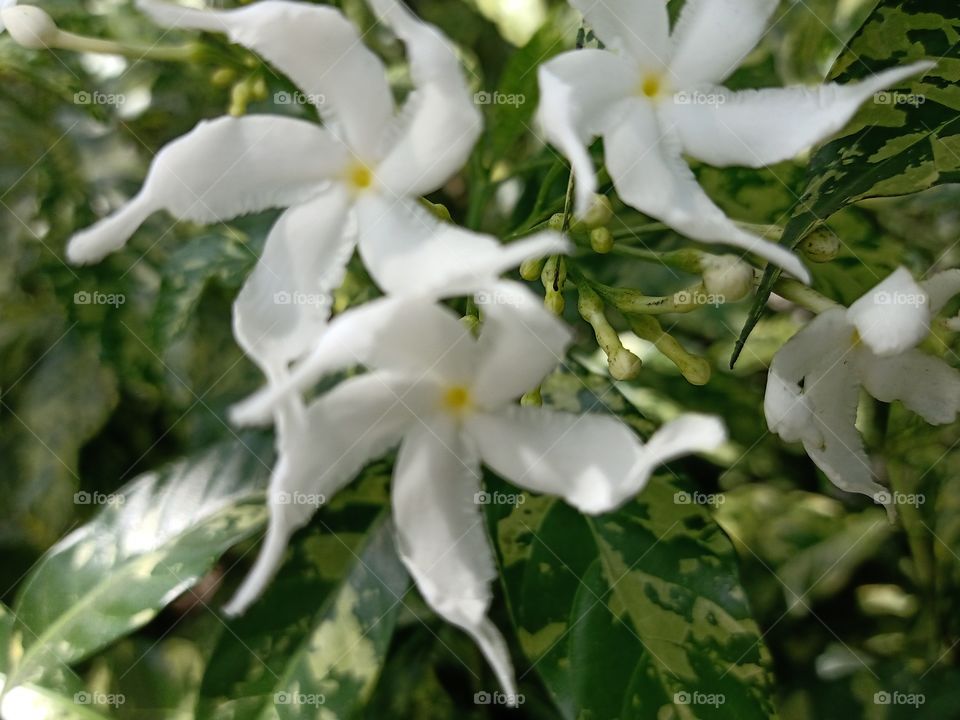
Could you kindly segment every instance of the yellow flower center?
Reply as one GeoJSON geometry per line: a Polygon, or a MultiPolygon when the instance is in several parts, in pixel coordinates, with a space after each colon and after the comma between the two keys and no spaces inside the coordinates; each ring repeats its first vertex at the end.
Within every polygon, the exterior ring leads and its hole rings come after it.
{"type": "Polygon", "coordinates": [[[640,84],[639,90],[642,95],[648,98],[653,99],[659,96],[663,91],[664,87],[662,77],[659,73],[648,73],[643,78],[640,84]]]}
{"type": "Polygon", "coordinates": [[[346,181],[354,191],[359,191],[365,190],[371,187],[374,181],[374,175],[372,170],[366,165],[359,161],[353,161],[347,168],[345,174],[346,181]]]}
{"type": "Polygon", "coordinates": [[[472,397],[469,389],[463,386],[451,386],[445,390],[442,400],[442,404],[445,410],[456,415],[460,415],[472,406],[472,397]]]}
{"type": "Polygon", "coordinates": [[[862,339],[857,329],[854,329],[852,333],[851,340],[852,347],[857,347],[862,344],[862,339]]]}

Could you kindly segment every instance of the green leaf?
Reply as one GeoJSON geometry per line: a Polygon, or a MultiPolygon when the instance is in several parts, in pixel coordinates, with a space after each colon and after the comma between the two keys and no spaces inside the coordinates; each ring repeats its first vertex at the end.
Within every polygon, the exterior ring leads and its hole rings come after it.
{"type": "MultiPolygon", "coordinates": [[[[792,249],[836,212],[853,203],[870,198],[899,196],[924,190],[941,184],[960,181],[960,89],[956,84],[957,65],[960,60],[960,6],[947,0],[882,0],[847,46],[833,68],[830,79],[843,83],[856,81],[884,69],[927,58],[938,62],[937,67],[866,104],[839,137],[823,145],[812,157],[804,192],[784,230],[781,244],[792,249]]],[[[731,360],[732,366],[764,308],[780,271],[769,265],[731,360]]]]}
{"type": "Polygon", "coordinates": [[[186,244],[171,255],[161,270],[162,276],[153,323],[154,336],[160,347],[166,347],[184,332],[209,282],[216,280],[231,288],[239,287],[257,259],[255,253],[233,235],[214,234],[201,237],[186,244]]]}
{"type": "Polygon", "coordinates": [[[658,475],[637,499],[617,512],[597,517],[584,517],[556,498],[524,495],[525,502],[516,506],[490,504],[488,518],[501,566],[508,601],[523,651],[546,683],[565,719],[587,717],[603,720],[661,717],[674,704],[679,717],[764,718],[775,716],[770,697],[769,657],[737,576],[737,562],[731,544],[705,508],[682,500],[690,488],[658,475]]]}
{"type": "Polygon", "coordinates": [[[564,34],[562,24],[551,17],[526,44],[512,55],[505,66],[499,81],[496,94],[481,93],[490,99],[487,123],[487,157],[495,161],[508,157],[516,144],[529,130],[539,99],[536,67],[565,49],[563,42],[564,34]]]}
{"type": "Polygon", "coordinates": [[[7,440],[0,441],[0,447],[16,464],[16,472],[4,473],[0,483],[5,499],[2,515],[5,535],[12,527],[22,527],[27,536],[42,549],[48,547],[67,528],[75,510],[71,501],[79,483],[77,472],[78,456],[81,447],[96,434],[117,404],[116,378],[99,361],[99,347],[71,326],[26,374],[20,387],[14,386],[15,395],[3,398],[6,405],[12,405],[15,419],[9,424],[11,447],[6,449],[7,440]]]}
{"type": "Polygon", "coordinates": [[[352,718],[373,691],[388,649],[403,596],[410,581],[395,551],[391,525],[380,511],[366,534],[331,530],[324,519],[321,527],[294,542],[290,557],[261,600],[223,633],[210,661],[202,687],[197,717],[207,719],[340,718],[352,718]]]}
{"type": "Polygon", "coordinates": [[[78,502],[107,504],[93,519],[52,547],[30,574],[18,594],[15,606],[17,619],[12,644],[18,663],[12,672],[11,684],[31,681],[65,665],[80,661],[123,635],[148,623],[160,609],[200,579],[225,550],[261,527],[266,513],[261,499],[269,466],[243,442],[228,442],[205,453],[137,478],[116,495],[91,494],[78,496],[78,502]]]}

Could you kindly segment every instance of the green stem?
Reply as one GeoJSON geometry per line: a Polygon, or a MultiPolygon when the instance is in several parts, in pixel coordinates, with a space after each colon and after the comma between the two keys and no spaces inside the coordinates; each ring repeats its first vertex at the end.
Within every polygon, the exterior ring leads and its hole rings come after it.
{"type": "Polygon", "coordinates": [[[72,51],[117,55],[135,59],[143,59],[186,62],[198,59],[202,54],[203,46],[197,42],[176,46],[157,46],[131,45],[103,39],[87,37],[60,30],[51,46],[72,51]]]}

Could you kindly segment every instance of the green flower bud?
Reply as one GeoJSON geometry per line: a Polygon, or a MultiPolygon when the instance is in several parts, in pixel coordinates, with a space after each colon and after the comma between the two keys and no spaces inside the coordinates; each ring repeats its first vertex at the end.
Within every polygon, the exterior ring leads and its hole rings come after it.
{"type": "Polygon", "coordinates": [[[520,401],[521,407],[540,407],[543,405],[543,401],[540,388],[539,387],[528,392],[521,397],[520,401]]]}
{"type": "Polygon", "coordinates": [[[211,84],[218,87],[225,87],[231,84],[236,79],[236,73],[232,68],[222,67],[212,73],[210,77],[211,84]]]}
{"type": "Polygon", "coordinates": [[[563,231],[564,220],[565,216],[564,213],[556,213],[549,219],[548,224],[548,228],[558,231],[563,231]]]}
{"type": "Polygon", "coordinates": [[[596,227],[590,233],[590,241],[592,249],[597,253],[602,254],[607,254],[613,249],[614,243],[614,239],[610,230],[606,227],[596,227]]]}
{"type": "Polygon", "coordinates": [[[527,259],[520,265],[519,272],[521,276],[524,280],[532,282],[540,278],[545,262],[543,258],[527,259]]]}
{"type": "Polygon", "coordinates": [[[545,296],[544,301],[544,305],[549,311],[558,316],[562,316],[565,309],[565,301],[563,295],[560,293],[549,290],[545,296]]]}
{"type": "Polygon", "coordinates": [[[578,218],[578,224],[588,229],[595,229],[607,225],[613,217],[613,209],[609,199],[605,196],[601,195],[595,195],[593,202],[585,214],[580,218],[578,218]]]}
{"type": "Polygon", "coordinates": [[[608,356],[608,364],[611,377],[617,380],[629,380],[634,379],[638,376],[642,366],[642,361],[635,354],[620,345],[612,351],[608,356]]]}

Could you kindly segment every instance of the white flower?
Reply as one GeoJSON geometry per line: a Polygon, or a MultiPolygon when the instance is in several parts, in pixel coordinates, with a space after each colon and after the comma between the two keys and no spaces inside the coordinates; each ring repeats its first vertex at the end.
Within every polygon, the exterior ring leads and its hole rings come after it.
{"type": "MultiPolygon", "coordinates": [[[[367,463],[395,445],[401,445],[393,476],[392,503],[399,553],[427,602],[440,616],[466,630],[480,646],[508,694],[515,694],[511,662],[502,636],[487,617],[495,569],[478,502],[481,462],[519,486],[535,492],[559,495],[576,508],[590,514],[612,510],[640,491],[656,465],[688,452],[713,449],[725,440],[722,423],[713,418],[689,414],[666,424],[644,446],[630,428],[613,415],[579,414],[516,406],[517,397],[537,384],[562,358],[571,334],[525,287],[503,281],[482,295],[484,322],[478,339],[449,309],[417,298],[388,297],[368,303],[335,318],[322,338],[325,358],[308,369],[294,368],[298,388],[307,386],[322,373],[361,363],[369,372],[346,380],[310,404],[299,472],[285,476],[285,485],[273,492],[334,495],[367,463]]],[[[255,567],[229,608],[239,612],[259,595],[278,565],[290,535],[308,520],[314,509],[274,503],[272,493],[270,530],[255,567]]],[[[283,394],[271,388],[272,397],[239,414],[246,420],[261,418],[283,394]]]]}
{"type": "Polygon", "coordinates": [[[845,491],[863,493],[892,508],[889,493],[875,481],[855,423],[861,385],[873,397],[886,403],[897,400],[932,424],[951,423],[960,409],[960,373],[938,358],[914,348],[928,334],[932,318],[960,288],[960,270],[945,271],[918,285],[906,269],[900,268],[847,309],[838,306],[821,313],[782,347],[771,364],[764,403],[768,427],[787,442],[801,441],[809,456],[834,484],[845,491]]]}
{"type": "Polygon", "coordinates": [[[303,351],[327,320],[330,291],[341,282],[345,265],[356,244],[374,280],[386,293],[464,283],[473,288],[478,278],[493,277],[525,258],[557,251],[557,238],[543,236],[504,247],[490,238],[444,226],[416,200],[439,187],[464,163],[480,131],[481,121],[451,45],[433,26],[422,23],[395,0],[373,0],[375,10],[406,44],[415,89],[398,112],[381,61],[363,44],[355,27],[335,8],[278,0],[268,0],[234,10],[202,11],[151,0],[140,0],[139,6],[163,25],[224,33],[259,54],[294,81],[324,118],[327,127],[283,116],[258,115],[201,122],[194,130],[164,147],[155,157],[143,187],[127,205],[72,239],[67,252],[73,262],[92,262],[121,247],[151,213],[163,209],[182,219],[210,223],[274,207],[289,207],[270,231],[261,259],[235,305],[235,331],[240,344],[263,365],[282,366],[303,351]]]}
{"type": "Polygon", "coordinates": [[[539,67],[541,99],[537,117],[549,140],[570,159],[577,180],[577,214],[586,212],[596,187],[594,168],[587,147],[595,136],[603,136],[607,168],[622,201],[698,241],[726,243],[753,252],[804,280],[810,277],[798,258],[787,250],[738,228],[705,194],[683,158],[683,154],[716,166],[740,165],[758,167],[788,159],[842,128],[863,101],[879,90],[933,66],[925,62],[889,70],[858,84],[732,91],[718,85],[733,72],[762,37],[778,0],[688,0],[671,34],[665,0],[570,0],[608,49],[587,49],[564,53],[539,67]]]}

